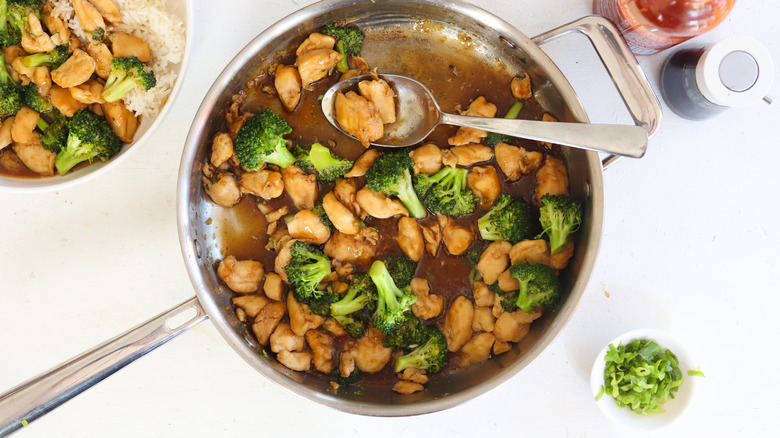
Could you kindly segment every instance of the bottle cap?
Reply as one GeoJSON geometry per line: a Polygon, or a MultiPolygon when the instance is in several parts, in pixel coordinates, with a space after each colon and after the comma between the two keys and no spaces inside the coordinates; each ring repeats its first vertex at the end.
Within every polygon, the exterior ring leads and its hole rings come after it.
{"type": "Polygon", "coordinates": [[[743,36],[738,36],[725,39],[715,44],[705,51],[696,67],[696,79],[699,90],[705,98],[718,105],[729,107],[745,107],[753,104],[763,99],[769,91],[773,80],[774,70],[771,56],[765,47],[755,39],[743,36]]]}

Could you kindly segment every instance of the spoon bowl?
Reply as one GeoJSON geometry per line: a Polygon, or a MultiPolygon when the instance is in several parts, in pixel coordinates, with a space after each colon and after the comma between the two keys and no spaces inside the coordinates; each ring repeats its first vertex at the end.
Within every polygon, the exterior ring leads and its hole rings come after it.
{"type": "MultiPolygon", "coordinates": [[[[378,75],[394,89],[396,96],[396,122],[384,126],[384,136],[371,144],[383,147],[406,147],[420,143],[438,126],[442,124],[466,127],[523,138],[636,158],[641,158],[647,150],[648,134],[645,128],[633,125],[593,124],[488,118],[451,114],[442,112],[430,90],[421,83],[409,77],[391,74],[378,75]]],[[[355,89],[360,81],[373,79],[372,75],[367,74],[350,78],[335,84],[324,94],[321,103],[323,113],[333,126],[351,137],[356,138],[344,131],[336,120],[335,95],[355,89]]]]}

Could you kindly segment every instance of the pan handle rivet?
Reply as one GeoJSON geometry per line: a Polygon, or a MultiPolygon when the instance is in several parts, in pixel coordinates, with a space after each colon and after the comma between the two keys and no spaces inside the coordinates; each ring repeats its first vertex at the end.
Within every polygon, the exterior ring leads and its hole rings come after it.
{"type": "Polygon", "coordinates": [[[517,48],[516,44],[512,42],[503,36],[500,36],[499,38],[500,42],[509,47],[513,49],[515,49],[517,48]]]}
{"type": "Polygon", "coordinates": [[[199,240],[197,239],[193,239],[193,243],[194,249],[195,254],[198,259],[202,258],[202,246],[199,240]]]}

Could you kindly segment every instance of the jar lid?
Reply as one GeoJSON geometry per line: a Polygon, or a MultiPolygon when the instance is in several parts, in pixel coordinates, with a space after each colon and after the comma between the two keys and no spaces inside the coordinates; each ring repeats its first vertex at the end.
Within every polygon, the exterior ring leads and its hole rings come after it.
{"type": "Polygon", "coordinates": [[[774,69],[771,56],[765,47],[755,39],[743,36],[737,36],[725,39],[715,44],[704,52],[696,68],[696,79],[698,87],[704,97],[715,104],[728,107],[745,107],[753,104],[764,98],[769,91],[773,81],[774,69]]]}

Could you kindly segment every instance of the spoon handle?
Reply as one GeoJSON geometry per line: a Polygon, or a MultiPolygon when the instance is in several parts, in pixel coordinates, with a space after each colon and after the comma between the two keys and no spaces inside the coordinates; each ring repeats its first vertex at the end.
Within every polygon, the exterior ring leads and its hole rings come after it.
{"type": "Polygon", "coordinates": [[[550,122],[523,120],[488,118],[447,114],[442,113],[441,123],[489,131],[527,139],[553,143],[563,145],[636,158],[641,158],[646,151],[648,143],[648,135],[646,130],[642,127],[631,125],[574,123],[562,122],[550,122]]]}

